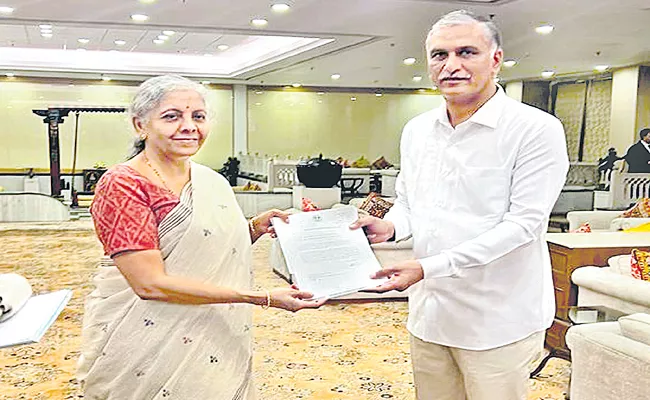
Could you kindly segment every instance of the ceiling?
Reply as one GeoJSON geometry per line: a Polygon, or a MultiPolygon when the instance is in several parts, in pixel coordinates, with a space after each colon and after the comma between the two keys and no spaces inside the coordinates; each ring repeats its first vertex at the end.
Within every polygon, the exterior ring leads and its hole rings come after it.
{"type": "Polygon", "coordinates": [[[472,0],[462,1],[416,0],[250,0],[237,2],[222,0],[158,0],[146,5],[147,0],[113,0],[106,2],[71,0],[0,0],[0,6],[14,7],[12,14],[0,14],[0,71],[36,76],[77,73],[86,76],[120,73],[127,77],[174,72],[218,82],[249,83],[255,85],[285,85],[297,83],[307,86],[406,88],[429,87],[422,41],[432,23],[444,13],[462,8],[493,18],[502,30],[505,56],[519,62],[513,68],[503,68],[500,77],[505,80],[540,79],[542,70],[554,70],[557,77],[593,73],[594,65],[609,65],[613,69],[636,64],[650,64],[650,41],[647,34],[650,17],[650,0],[472,0]],[[552,24],[555,28],[550,35],[538,35],[533,28],[544,23],[552,24]],[[292,6],[286,13],[274,13],[270,7],[278,1],[292,6]],[[162,44],[152,43],[165,30],[174,30],[174,34],[162,44]],[[52,38],[41,37],[40,24],[52,24],[52,38]],[[253,18],[266,18],[269,24],[261,28],[253,27],[250,22],[253,18]],[[144,22],[132,22],[131,14],[146,14],[150,18],[144,22]],[[417,61],[408,67],[401,61],[409,56],[417,61]],[[331,74],[341,74],[340,80],[331,80],[331,74]],[[413,76],[423,76],[422,82],[413,82],[413,76]],[[225,51],[216,47],[223,44],[230,46],[225,51]],[[125,44],[117,46],[115,40],[125,40],[125,44]],[[88,39],[88,43],[78,43],[79,38],[88,39]],[[83,47],[86,52],[74,52],[83,47]]]}

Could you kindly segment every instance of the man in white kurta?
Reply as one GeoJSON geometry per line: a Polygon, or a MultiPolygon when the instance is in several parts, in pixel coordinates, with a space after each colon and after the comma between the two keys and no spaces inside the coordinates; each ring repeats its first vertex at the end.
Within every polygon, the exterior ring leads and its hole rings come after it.
{"type": "Polygon", "coordinates": [[[411,347],[417,398],[423,400],[526,400],[528,365],[542,350],[545,329],[551,325],[555,307],[549,252],[544,238],[550,212],[563,186],[568,168],[564,131],[560,121],[547,113],[509,98],[494,81],[503,57],[498,32],[492,23],[481,20],[466,12],[453,12],[442,18],[431,30],[426,43],[430,77],[446,100],[440,107],[415,117],[404,128],[401,140],[401,168],[397,183],[397,201],[384,220],[368,217],[361,218],[354,227],[363,226],[371,242],[402,239],[413,235],[415,259],[385,268],[379,275],[391,278],[377,290],[403,290],[410,286],[408,330],[411,334],[411,347]]]}

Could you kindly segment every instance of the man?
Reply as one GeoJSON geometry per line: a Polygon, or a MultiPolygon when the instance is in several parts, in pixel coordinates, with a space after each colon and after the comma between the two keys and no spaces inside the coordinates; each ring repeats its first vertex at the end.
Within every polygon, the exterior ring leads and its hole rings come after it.
{"type": "Polygon", "coordinates": [[[629,148],[626,154],[623,158],[625,159],[629,166],[628,172],[633,173],[650,173],[650,128],[645,128],[640,131],[640,140],[629,148]]]}
{"type": "Polygon", "coordinates": [[[410,314],[407,327],[411,335],[411,352],[417,398],[423,400],[526,400],[529,372],[528,365],[539,356],[543,345],[545,329],[551,325],[554,313],[554,294],[549,253],[544,237],[550,212],[563,186],[568,168],[564,131],[558,119],[537,109],[508,98],[494,82],[503,58],[499,33],[494,24],[464,11],[456,11],[442,17],[431,29],[426,40],[429,76],[445,98],[444,104],[411,120],[404,128],[401,141],[401,171],[398,179],[396,203],[384,219],[361,217],[351,228],[363,227],[370,241],[401,240],[413,234],[415,259],[387,267],[375,277],[390,277],[376,291],[403,290],[415,284],[409,295],[410,314]]]}

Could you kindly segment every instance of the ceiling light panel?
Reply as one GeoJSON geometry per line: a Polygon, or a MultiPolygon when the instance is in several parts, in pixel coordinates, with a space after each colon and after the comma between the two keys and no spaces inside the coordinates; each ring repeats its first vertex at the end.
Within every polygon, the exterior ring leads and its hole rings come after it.
{"type": "Polygon", "coordinates": [[[281,36],[242,36],[239,40],[239,44],[228,51],[216,53],[213,57],[204,57],[203,52],[196,54],[170,52],[168,48],[174,45],[168,42],[157,46],[151,41],[138,45],[137,51],[121,51],[117,52],[101,51],[91,48],[87,51],[74,51],[57,48],[53,49],[14,47],[0,47],[0,69],[12,70],[19,66],[24,69],[45,70],[55,72],[105,72],[113,74],[153,74],[174,73],[192,76],[210,76],[226,78],[232,78],[253,70],[330,43],[334,40],[328,39],[281,36]],[[141,47],[147,47],[147,51],[143,51],[141,47]]]}

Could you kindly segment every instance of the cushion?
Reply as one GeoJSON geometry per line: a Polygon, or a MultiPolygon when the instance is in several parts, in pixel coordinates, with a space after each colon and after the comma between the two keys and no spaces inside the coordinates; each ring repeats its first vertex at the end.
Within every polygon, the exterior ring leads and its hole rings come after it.
{"type": "Polygon", "coordinates": [[[320,209],[311,199],[303,197],[301,200],[301,208],[303,212],[316,211],[320,210],[320,209]]]}
{"type": "Polygon", "coordinates": [[[626,232],[650,232],[650,222],[634,227],[623,230],[626,232]]]}
{"type": "Polygon", "coordinates": [[[641,343],[650,346],[650,315],[642,313],[637,313],[631,315],[622,317],[618,320],[621,332],[624,336],[641,343]]]}
{"type": "Polygon", "coordinates": [[[646,218],[650,217],[650,198],[641,198],[631,209],[624,211],[621,215],[621,217],[626,218],[646,218]]]}
{"type": "Polygon", "coordinates": [[[382,198],[375,192],[370,193],[359,207],[359,209],[365,211],[370,215],[374,216],[378,218],[383,218],[393,205],[394,204],[382,198]]]}
{"type": "Polygon", "coordinates": [[[591,227],[589,223],[584,223],[577,228],[571,231],[570,233],[591,233],[592,231],[591,227]]]}
{"type": "Polygon", "coordinates": [[[632,251],[631,262],[631,273],[634,278],[646,281],[650,281],[650,267],[648,264],[649,260],[650,252],[642,251],[635,249],[632,251]]]}

